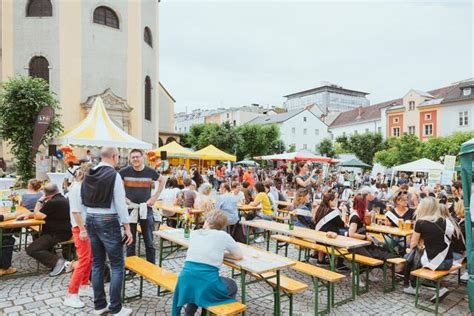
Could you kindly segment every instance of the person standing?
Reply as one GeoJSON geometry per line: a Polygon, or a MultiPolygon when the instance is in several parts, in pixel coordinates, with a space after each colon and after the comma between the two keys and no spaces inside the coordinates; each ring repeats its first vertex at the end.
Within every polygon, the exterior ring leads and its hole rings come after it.
{"type": "Polygon", "coordinates": [[[153,243],[153,238],[154,220],[152,208],[164,187],[166,179],[158,174],[155,170],[145,166],[143,150],[137,149],[132,149],[129,154],[129,160],[131,165],[126,167],[118,172],[124,181],[127,203],[129,204],[134,203],[139,205],[139,209],[146,207],[146,218],[142,220],[140,209],[139,212],[137,223],[130,223],[131,233],[133,237],[133,242],[127,248],[127,256],[134,256],[136,252],[135,244],[137,227],[138,222],[141,228],[146,250],[146,257],[148,262],[155,263],[155,249],[153,243]],[[153,184],[156,187],[152,195],[151,192],[153,184]]]}
{"type": "Polygon", "coordinates": [[[126,203],[125,191],[122,179],[115,169],[119,159],[118,149],[111,147],[103,147],[101,151],[101,161],[95,168],[88,170],[81,187],[81,196],[82,202],[86,207],[86,228],[91,244],[93,258],[92,267],[92,282],[94,294],[94,315],[101,315],[109,311],[111,315],[130,315],[132,310],[123,306],[121,302],[121,291],[124,278],[124,260],[122,243],[121,224],[123,225],[125,234],[123,241],[127,246],[133,242],[133,237],[130,231],[130,221],[126,203]],[[108,307],[104,287],[104,274],[106,258],[108,256],[111,267],[110,296],[110,304],[108,307]]]}
{"type": "Polygon", "coordinates": [[[89,282],[92,266],[92,256],[91,247],[85,226],[86,213],[86,209],[82,203],[81,196],[81,185],[85,174],[90,168],[92,164],[88,163],[82,165],[79,169],[75,171],[75,179],[73,179],[68,195],[70,207],[70,215],[72,230],[77,256],[77,265],[75,268],[70,280],[67,294],[64,300],[64,305],[76,308],[81,308],[85,306],[84,302],[80,300],[80,296],[93,297],[93,292],[89,282]]]}

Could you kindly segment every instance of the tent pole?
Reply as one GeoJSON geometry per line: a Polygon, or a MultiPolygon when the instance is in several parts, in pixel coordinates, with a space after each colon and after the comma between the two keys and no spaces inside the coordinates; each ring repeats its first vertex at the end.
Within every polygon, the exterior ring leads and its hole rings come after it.
{"type": "Polygon", "coordinates": [[[463,194],[464,199],[463,199],[465,210],[465,221],[466,243],[467,264],[467,268],[469,275],[468,283],[467,283],[469,307],[470,312],[474,312],[474,255],[473,246],[474,242],[473,239],[474,233],[472,230],[472,218],[470,206],[474,204],[471,200],[473,198],[471,190],[472,190],[472,162],[474,157],[474,153],[468,153],[470,154],[461,155],[461,170],[463,194]]]}

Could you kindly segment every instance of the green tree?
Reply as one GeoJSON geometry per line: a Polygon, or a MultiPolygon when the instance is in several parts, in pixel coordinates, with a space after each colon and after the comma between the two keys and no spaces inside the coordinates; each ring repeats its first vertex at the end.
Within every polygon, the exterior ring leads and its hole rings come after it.
{"type": "Polygon", "coordinates": [[[387,167],[390,167],[406,163],[422,158],[422,145],[420,141],[417,136],[410,134],[404,133],[400,138],[392,137],[387,142],[387,149],[379,151],[375,154],[375,161],[378,162],[387,167]]]}
{"type": "Polygon", "coordinates": [[[52,121],[41,141],[41,145],[46,145],[50,139],[62,131],[62,125],[60,121],[59,108],[59,104],[54,95],[49,89],[47,82],[42,79],[20,76],[10,79],[2,84],[2,89],[0,97],[0,136],[10,144],[12,153],[16,159],[16,164],[17,174],[24,180],[34,177],[35,160],[31,153],[32,139],[34,129],[35,121],[40,110],[50,105],[55,111],[55,116],[52,121]]]}
{"type": "Polygon", "coordinates": [[[470,131],[468,132],[458,132],[446,137],[442,137],[432,138],[427,141],[422,143],[422,156],[429,159],[436,161],[440,160],[440,157],[447,155],[457,155],[460,150],[461,144],[473,138],[474,138],[474,131],[470,131]]]}
{"type": "Polygon", "coordinates": [[[328,138],[324,139],[316,146],[317,151],[322,155],[333,158],[336,154],[332,141],[328,138]]]}
{"type": "Polygon", "coordinates": [[[192,126],[189,133],[184,135],[181,141],[183,145],[197,149],[203,148],[211,144],[229,153],[236,154],[239,160],[256,156],[283,152],[285,148],[284,144],[281,142],[279,128],[275,125],[263,125],[247,124],[237,127],[232,126],[230,123],[226,122],[221,125],[215,124],[200,124],[192,126]]]}
{"type": "Polygon", "coordinates": [[[237,128],[240,142],[239,143],[237,154],[238,159],[251,158],[255,156],[258,156],[283,152],[285,148],[280,139],[280,131],[276,125],[267,125],[245,124],[237,128]]]}
{"type": "Polygon", "coordinates": [[[338,151],[346,152],[350,152],[355,154],[357,158],[366,163],[372,165],[375,154],[378,151],[385,149],[386,145],[381,134],[379,133],[366,133],[362,134],[354,134],[349,137],[345,136],[341,136],[336,139],[336,147],[338,151]]]}

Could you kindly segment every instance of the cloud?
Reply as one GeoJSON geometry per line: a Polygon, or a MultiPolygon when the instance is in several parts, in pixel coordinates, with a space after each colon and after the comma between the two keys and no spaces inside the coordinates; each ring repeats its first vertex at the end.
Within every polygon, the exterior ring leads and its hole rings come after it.
{"type": "Polygon", "coordinates": [[[322,81],[329,81],[351,89],[356,89],[371,93],[369,97],[372,103],[399,97],[411,88],[428,90],[473,76],[473,59],[472,4],[467,1],[296,1],[188,1],[173,1],[163,0],[160,5],[160,80],[177,100],[177,110],[205,107],[211,108],[258,103],[272,105],[283,104],[283,95],[315,87],[322,81]]]}

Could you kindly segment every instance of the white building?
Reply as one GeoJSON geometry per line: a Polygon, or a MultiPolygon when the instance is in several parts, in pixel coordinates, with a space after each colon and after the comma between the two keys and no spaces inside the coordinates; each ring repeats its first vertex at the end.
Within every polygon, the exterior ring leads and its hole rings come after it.
{"type": "Polygon", "coordinates": [[[334,121],[330,124],[329,129],[333,139],[334,140],[341,136],[349,136],[355,134],[362,134],[367,132],[378,133],[383,133],[384,129],[383,128],[381,116],[381,111],[385,108],[399,101],[399,99],[397,99],[365,107],[360,107],[353,110],[343,112],[338,115],[334,121]]]}
{"type": "Polygon", "coordinates": [[[474,131],[474,124],[473,120],[474,110],[474,79],[470,79],[457,84],[447,95],[442,101],[441,104],[439,119],[440,121],[439,125],[440,136],[447,136],[455,132],[474,131]]]}
{"type": "Polygon", "coordinates": [[[294,146],[296,150],[306,149],[316,151],[316,146],[324,139],[329,137],[328,126],[317,116],[309,109],[298,109],[279,114],[264,116],[256,118],[248,123],[251,124],[260,124],[264,125],[269,124],[276,124],[280,131],[281,136],[280,137],[286,147],[294,146]]]}
{"type": "Polygon", "coordinates": [[[175,132],[181,134],[188,133],[193,125],[202,124],[206,123],[206,117],[213,114],[220,113],[224,109],[212,110],[205,110],[197,109],[189,113],[180,112],[175,114],[175,132]]]}
{"type": "Polygon", "coordinates": [[[313,104],[317,106],[322,113],[327,114],[330,112],[340,112],[350,110],[362,106],[364,107],[369,106],[370,102],[367,98],[368,93],[348,89],[326,82],[322,82],[322,86],[308,90],[290,94],[285,96],[286,100],[284,104],[287,110],[301,109],[313,104]]]}
{"type": "Polygon", "coordinates": [[[74,1],[46,0],[1,0],[1,50],[0,65],[2,81],[16,75],[28,75],[45,79],[59,100],[61,107],[61,119],[66,130],[84,118],[97,96],[101,96],[109,114],[116,124],[132,135],[156,146],[158,142],[159,93],[158,40],[159,1],[138,0],[134,1],[100,0],[74,1]]]}
{"type": "Polygon", "coordinates": [[[277,113],[274,108],[265,108],[257,104],[253,104],[250,106],[246,106],[226,108],[220,108],[213,110],[207,110],[197,109],[188,114],[183,112],[175,114],[175,133],[187,133],[193,125],[200,124],[209,124],[214,123],[220,125],[227,122],[234,126],[240,126],[260,116],[268,115],[277,113]]]}

